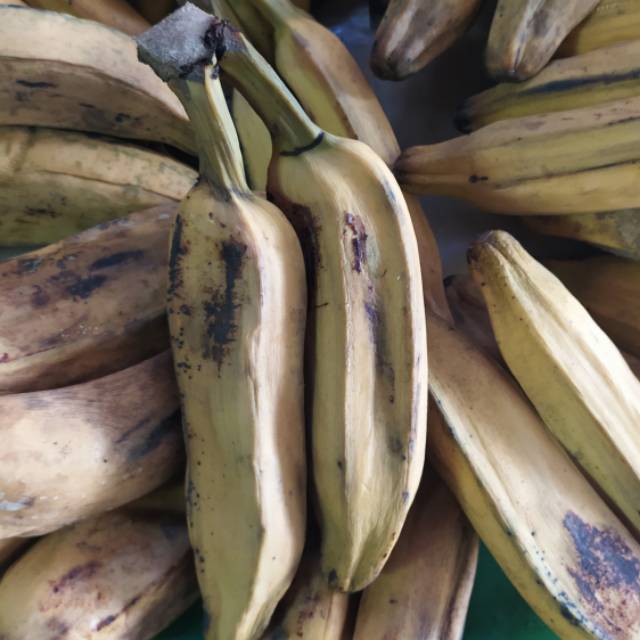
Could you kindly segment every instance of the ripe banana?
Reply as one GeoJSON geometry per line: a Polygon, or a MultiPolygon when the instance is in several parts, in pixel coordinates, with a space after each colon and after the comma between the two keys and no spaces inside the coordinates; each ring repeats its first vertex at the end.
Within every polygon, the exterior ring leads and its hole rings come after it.
{"type": "Polygon", "coordinates": [[[599,0],[498,0],[487,43],[486,64],[491,75],[500,80],[522,80],[532,77],[542,69],[551,58],[570,31],[592,12],[599,0]]]}
{"type": "Polygon", "coordinates": [[[60,13],[0,5],[0,125],[33,125],[102,133],[122,137],[163,142],[187,151],[194,149],[194,142],[187,118],[175,96],[147,69],[137,61],[135,43],[126,35],[90,20],[83,20],[60,13]]]}
{"type": "Polygon", "coordinates": [[[640,382],[631,371],[617,348],[558,279],[533,258],[507,232],[491,232],[472,245],[468,254],[470,270],[485,299],[500,350],[511,371],[535,406],[548,427],[574,459],[594,481],[615,507],[621,511],[636,531],[640,531],[640,382]]]}
{"type": "Polygon", "coordinates": [[[434,474],[425,477],[398,542],[378,579],[364,591],[359,605],[354,640],[389,640],[396,638],[427,640],[461,640],[477,564],[478,539],[455,500],[446,487],[434,474]]]}
{"type": "Polygon", "coordinates": [[[165,310],[165,301],[168,235],[178,204],[172,204],[149,209],[96,227],[39,250],[0,263],[0,394],[55,388],[103,376],[141,361],[169,347],[165,310]]]}
{"type": "Polygon", "coordinates": [[[219,62],[223,72],[256,109],[271,131],[275,151],[269,170],[269,192],[295,226],[306,256],[311,329],[308,333],[309,405],[311,414],[313,463],[322,531],[322,569],[333,587],[354,592],[367,586],[378,574],[397,539],[417,488],[424,461],[427,362],[424,311],[417,244],[403,195],[386,165],[366,144],[330,135],[313,124],[274,72],[241,35],[224,26],[216,26],[214,39],[217,49],[226,51],[219,62]]]}
{"type": "Polygon", "coordinates": [[[640,206],[640,96],[591,107],[497,122],[466,136],[461,136],[439,144],[411,147],[403,153],[395,167],[399,181],[414,193],[444,195],[463,198],[484,209],[498,213],[531,214],[562,214],[607,212],[640,206]]]}
{"type": "Polygon", "coordinates": [[[483,0],[391,0],[376,33],[370,60],[371,67],[375,74],[382,78],[390,80],[400,80],[420,70],[453,44],[464,32],[472,21],[483,0]]]}
{"type": "Polygon", "coordinates": [[[110,139],[80,133],[18,127],[0,127],[0,245],[9,246],[51,243],[92,226],[142,209],[179,200],[188,192],[197,176],[191,168],[164,155],[110,139]]]}
{"type": "Polygon", "coordinates": [[[640,0],[600,0],[594,11],[571,31],[557,51],[558,56],[565,57],[577,55],[623,42],[640,38],[640,0]]]}
{"type": "Polygon", "coordinates": [[[429,319],[430,387],[433,401],[429,409],[429,449],[433,463],[459,502],[470,522],[519,592],[550,628],[564,640],[630,640],[640,636],[640,546],[572,463],[508,375],[458,332],[431,315],[429,319]]]}
{"type": "Polygon", "coordinates": [[[129,368],[94,381],[59,389],[3,396],[0,400],[0,430],[3,446],[0,455],[0,537],[41,535],[75,521],[119,506],[147,493],[169,479],[181,467],[183,456],[178,414],[178,397],[172,372],[170,355],[166,352],[129,368]]]}
{"type": "Polygon", "coordinates": [[[197,586],[186,526],[182,517],[164,514],[141,514],[131,510],[123,509],[81,522],[51,534],[39,541],[8,570],[0,584],[0,636],[5,640],[53,640],[67,638],[81,638],[85,640],[150,640],[197,599],[197,586]]]}
{"type": "Polygon", "coordinates": [[[455,117],[456,126],[462,131],[468,132],[500,120],[508,119],[585,107],[640,95],[640,40],[638,40],[565,59],[553,61],[531,80],[521,83],[504,83],[469,98],[459,108],[455,117]]]}
{"type": "Polygon", "coordinates": [[[306,513],[306,479],[303,402],[303,361],[306,303],[304,261],[294,232],[281,211],[249,190],[244,175],[239,144],[219,81],[212,79],[213,67],[204,68],[204,62],[212,59],[210,26],[218,21],[189,3],[138,39],[140,57],[154,68],[183,101],[200,143],[200,180],[182,204],[173,228],[169,271],[168,312],[176,372],[181,392],[188,454],[187,505],[191,543],[195,551],[198,576],[210,622],[207,638],[255,638],[263,633],[276,606],[293,579],[304,545],[306,513]]]}

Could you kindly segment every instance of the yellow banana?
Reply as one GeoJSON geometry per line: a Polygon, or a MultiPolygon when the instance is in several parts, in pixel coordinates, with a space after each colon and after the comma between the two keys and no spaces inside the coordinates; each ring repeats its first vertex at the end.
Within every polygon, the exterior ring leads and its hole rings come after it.
{"type": "Polygon", "coordinates": [[[197,175],[191,168],[164,155],[110,139],[80,133],[18,127],[0,127],[0,246],[51,243],[100,223],[125,215],[134,211],[179,200],[189,191],[197,175]]]}
{"type": "Polygon", "coordinates": [[[123,509],[81,522],[51,534],[39,541],[10,568],[0,583],[0,636],[5,640],[51,640],[69,638],[88,640],[150,640],[192,604],[197,599],[197,586],[184,518],[163,514],[142,514],[123,509]]]}
{"type": "Polygon", "coordinates": [[[0,400],[0,432],[3,445],[0,455],[0,537],[41,535],[80,519],[94,515],[126,503],[147,493],[169,479],[181,466],[183,458],[178,415],[178,397],[172,373],[170,355],[166,352],[129,368],[93,381],[59,389],[3,396],[0,400]]]}
{"type": "Polygon", "coordinates": [[[422,0],[391,0],[376,32],[370,63],[375,74],[382,78],[392,80],[400,80],[420,70],[454,43],[464,32],[470,24],[481,5],[482,0],[433,0],[429,2],[422,0]]]}
{"type": "Polygon", "coordinates": [[[431,315],[429,321],[430,388],[433,401],[429,409],[429,448],[431,460],[459,502],[473,526],[515,587],[539,616],[562,640],[631,640],[640,636],[640,546],[612,513],[547,430],[541,420],[508,375],[459,333],[431,315]]]}
{"type": "Polygon", "coordinates": [[[499,213],[528,214],[554,214],[595,213],[620,210],[640,206],[640,96],[591,107],[497,122],[468,135],[437,144],[409,148],[402,154],[395,167],[399,181],[414,193],[423,194],[448,195],[465,199],[484,209],[499,213]]]}
{"type": "Polygon", "coordinates": [[[389,640],[393,638],[428,640],[461,640],[475,576],[478,551],[478,539],[452,495],[434,474],[424,479],[399,540],[381,574],[364,592],[359,605],[354,640],[389,640]]]}
{"type": "Polygon", "coordinates": [[[592,12],[599,0],[498,0],[487,43],[486,62],[489,72],[497,79],[523,80],[532,77],[542,69],[551,58],[570,31],[592,12]]]}
{"type": "Polygon", "coordinates": [[[175,96],[147,69],[136,60],[135,42],[126,35],[90,20],[83,20],[60,13],[0,5],[0,125],[32,125],[103,133],[121,137],[163,142],[187,151],[194,149],[193,137],[185,114],[175,96]]]}
{"type": "Polygon", "coordinates": [[[187,4],[138,39],[140,56],[168,83],[184,103],[200,142],[200,180],[183,202],[173,228],[169,272],[168,309],[176,371],[182,398],[188,457],[187,503],[190,538],[196,554],[198,577],[210,623],[206,638],[256,638],[264,631],[276,605],[292,581],[304,545],[306,510],[306,481],[303,406],[303,357],[306,303],[304,262],[294,231],[278,208],[251,192],[245,180],[238,140],[218,81],[212,80],[212,67],[204,68],[203,62],[212,58],[211,16],[187,4]]]}

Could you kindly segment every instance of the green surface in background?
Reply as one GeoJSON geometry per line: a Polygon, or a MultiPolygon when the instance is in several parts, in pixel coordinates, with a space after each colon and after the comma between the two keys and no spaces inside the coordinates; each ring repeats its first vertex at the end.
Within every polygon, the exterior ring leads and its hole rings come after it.
{"type": "MultiPolygon", "coordinates": [[[[482,546],[480,552],[477,576],[471,600],[464,636],[464,640],[556,640],[557,636],[550,631],[534,613],[511,585],[486,549],[482,546]]],[[[166,631],[158,636],[157,640],[201,640],[201,608],[199,604],[191,609],[166,631]]]]}

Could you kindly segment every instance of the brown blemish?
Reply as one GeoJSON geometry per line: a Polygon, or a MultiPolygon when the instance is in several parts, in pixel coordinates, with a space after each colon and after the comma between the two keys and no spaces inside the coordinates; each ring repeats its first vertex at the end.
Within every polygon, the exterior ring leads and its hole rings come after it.
{"type": "Polygon", "coordinates": [[[363,263],[366,263],[366,250],[367,234],[361,218],[356,215],[345,211],[345,224],[351,231],[353,236],[351,241],[353,257],[352,264],[352,269],[359,273],[361,273],[363,263]]]}
{"type": "Polygon", "coordinates": [[[91,297],[94,291],[95,291],[104,285],[108,277],[101,275],[95,275],[84,278],[81,278],[74,284],[66,288],[66,291],[76,300],[85,300],[91,297]]]}
{"type": "Polygon", "coordinates": [[[82,581],[87,580],[94,576],[98,569],[102,568],[102,563],[97,561],[91,561],[83,565],[79,565],[75,567],[62,576],[59,580],[52,584],[52,590],[55,594],[60,592],[69,586],[72,586],[82,581]]]}
{"type": "Polygon", "coordinates": [[[96,627],[96,631],[99,631],[108,626],[116,620],[117,616],[115,615],[109,615],[104,618],[97,623],[96,627]]]}
{"type": "Polygon", "coordinates": [[[187,254],[187,249],[182,245],[183,221],[181,214],[177,214],[175,220],[172,234],[170,251],[169,256],[169,284],[167,292],[168,297],[172,297],[182,285],[181,263],[183,256],[187,254]]]}
{"type": "Polygon", "coordinates": [[[41,308],[45,306],[49,303],[50,299],[48,294],[38,285],[33,285],[32,289],[33,289],[31,296],[31,303],[32,307],[37,308],[41,308]]]}
{"type": "Polygon", "coordinates": [[[69,628],[67,624],[58,618],[53,617],[48,620],[46,624],[47,629],[54,635],[50,636],[50,640],[61,640],[66,637],[69,631],[69,628]]]}

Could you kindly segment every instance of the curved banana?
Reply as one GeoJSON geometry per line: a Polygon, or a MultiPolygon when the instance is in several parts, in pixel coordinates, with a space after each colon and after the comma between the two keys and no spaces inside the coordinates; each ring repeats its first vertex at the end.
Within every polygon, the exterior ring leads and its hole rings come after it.
{"type": "Polygon", "coordinates": [[[0,432],[3,445],[0,455],[0,537],[41,535],[70,523],[122,505],[147,493],[169,479],[181,466],[183,459],[178,412],[178,396],[172,372],[170,355],[166,352],[129,368],[94,381],[55,390],[16,394],[0,397],[0,432]]]}
{"type": "Polygon", "coordinates": [[[265,629],[276,605],[291,583],[304,546],[306,515],[306,479],[303,401],[303,358],[306,304],[304,261],[294,231],[280,210],[251,192],[246,183],[238,141],[219,81],[212,80],[212,67],[204,68],[203,61],[211,59],[209,28],[218,24],[193,5],[186,5],[138,39],[140,56],[168,83],[184,103],[200,142],[200,180],[183,202],[173,228],[169,269],[168,312],[177,377],[181,393],[188,455],[187,508],[191,542],[195,550],[199,581],[210,622],[207,638],[257,638],[265,629]]]}
{"type": "Polygon", "coordinates": [[[400,80],[420,70],[453,44],[464,32],[471,23],[482,3],[482,0],[391,0],[377,29],[370,60],[371,67],[375,74],[382,78],[390,80],[400,80]]]}
{"type": "Polygon", "coordinates": [[[192,186],[197,175],[190,167],[159,153],[110,139],[92,136],[82,133],[18,127],[0,127],[0,246],[15,246],[51,243],[100,223],[149,207],[168,204],[182,198],[192,186]]]}
{"type": "Polygon", "coordinates": [[[93,21],[80,19],[60,13],[0,5],[0,125],[32,125],[95,132],[121,137],[163,142],[187,151],[193,150],[194,142],[187,118],[178,101],[158,79],[137,60],[135,44],[130,37],[93,21]]]}
{"type": "Polygon", "coordinates": [[[183,518],[165,514],[140,514],[127,508],[81,522],[51,534],[39,541],[10,568],[0,583],[0,637],[6,640],[81,638],[85,640],[150,640],[191,605],[198,595],[192,555],[183,518]]]}

